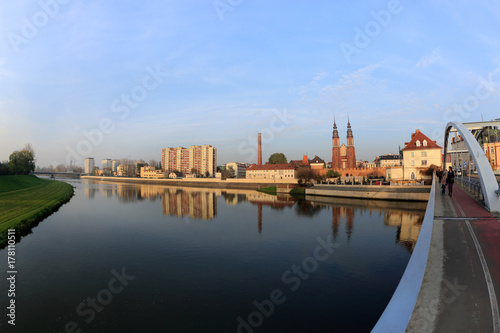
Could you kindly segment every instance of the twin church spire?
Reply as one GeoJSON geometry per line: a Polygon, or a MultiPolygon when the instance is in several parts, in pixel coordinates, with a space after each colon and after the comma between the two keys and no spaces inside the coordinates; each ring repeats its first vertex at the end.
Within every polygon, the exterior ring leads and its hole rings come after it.
{"type": "Polygon", "coordinates": [[[354,169],[356,166],[355,150],[354,146],[353,133],[348,115],[347,132],[347,145],[345,144],[340,145],[340,141],[335,117],[334,115],[333,132],[332,139],[333,143],[332,152],[332,169],[337,170],[350,169],[354,169]]]}

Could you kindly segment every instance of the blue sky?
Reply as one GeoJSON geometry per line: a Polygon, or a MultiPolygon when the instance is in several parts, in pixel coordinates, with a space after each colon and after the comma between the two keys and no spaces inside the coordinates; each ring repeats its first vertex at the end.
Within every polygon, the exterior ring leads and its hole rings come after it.
{"type": "Polygon", "coordinates": [[[209,144],[218,148],[218,165],[230,161],[256,162],[256,132],[263,132],[265,161],[272,152],[283,152],[290,159],[300,159],[305,152],[311,158],[317,155],[330,162],[333,115],[337,121],[341,142],[345,142],[348,113],[353,130],[357,159],[372,160],[378,155],[397,151],[417,128],[433,139],[441,140],[447,121],[478,121],[499,118],[500,90],[500,4],[495,1],[259,1],[255,0],[127,1],[42,0],[1,3],[0,9],[0,160],[7,160],[10,154],[30,141],[37,154],[37,164],[43,166],[81,162],[85,157],[104,158],[161,159],[161,148],[209,144]]]}

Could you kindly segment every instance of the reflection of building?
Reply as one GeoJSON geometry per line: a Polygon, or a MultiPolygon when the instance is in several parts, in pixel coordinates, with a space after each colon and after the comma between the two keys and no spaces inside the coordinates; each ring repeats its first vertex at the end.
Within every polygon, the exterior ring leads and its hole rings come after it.
{"type": "Polygon", "coordinates": [[[390,210],[385,213],[384,220],[384,224],[389,226],[393,226],[398,227],[398,236],[397,238],[400,243],[405,246],[411,251],[413,250],[417,241],[420,230],[422,225],[423,219],[423,215],[417,215],[413,213],[401,211],[392,211],[390,210]]]}
{"type": "Polygon", "coordinates": [[[184,174],[191,173],[191,169],[195,169],[195,173],[204,175],[208,172],[209,176],[214,176],[216,172],[217,158],[217,149],[209,145],[204,145],[200,146],[190,146],[190,148],[179,147],[173,148],[162,148],[162,172],[169,172],[178,171],[184,174]]]}
{"type": "Polygon", "coordinates": [[[166,215],[173,215],[181,217],[188,216],[194,219],[198,219],[209,220],[214,218],[217,214],[216,197],[214,192],[203,192],[198,189],[193,190],[173,188],[169,188],[164,190],[164,194],[162,199],[163,209],[163,213],[166,215]]]}
{"type": "Polygon", "coordinates": [[[84,164],[84,172],[87,174],[91,174],[93,171],[95,165],[94,158],[86,158],[84,164]]]}

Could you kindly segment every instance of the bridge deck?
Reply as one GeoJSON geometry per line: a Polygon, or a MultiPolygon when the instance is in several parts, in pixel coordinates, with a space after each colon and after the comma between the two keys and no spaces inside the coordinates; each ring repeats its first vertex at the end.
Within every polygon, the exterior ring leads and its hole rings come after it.
{"type": "Polygon", "coordinates": [[[500,287],[500,223],[497,216],[492,215],[458,186],[454,186],[453,196],[442,195],[440,190],[436,189],[435,215],[430,252],[423,283],[407,332],[500,332],[500,321],[498,311],[498,303],[500,287]]]}

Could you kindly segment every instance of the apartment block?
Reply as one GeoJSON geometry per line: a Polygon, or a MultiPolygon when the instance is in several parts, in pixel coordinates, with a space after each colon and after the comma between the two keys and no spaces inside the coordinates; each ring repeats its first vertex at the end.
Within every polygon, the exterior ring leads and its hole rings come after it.
{"type": "Polygon", "coordinates": [[[211,177],[216,173],[217,157],[216,149],[210,145],[204,145],[200,146],[191,146],[188,148],[183,147],[169,148],[162,148],[162,172],[169,172],[178,171],[185,175],[191,173],[192,169],[198,174],[204,175],[207,171],[211,177]]]}

